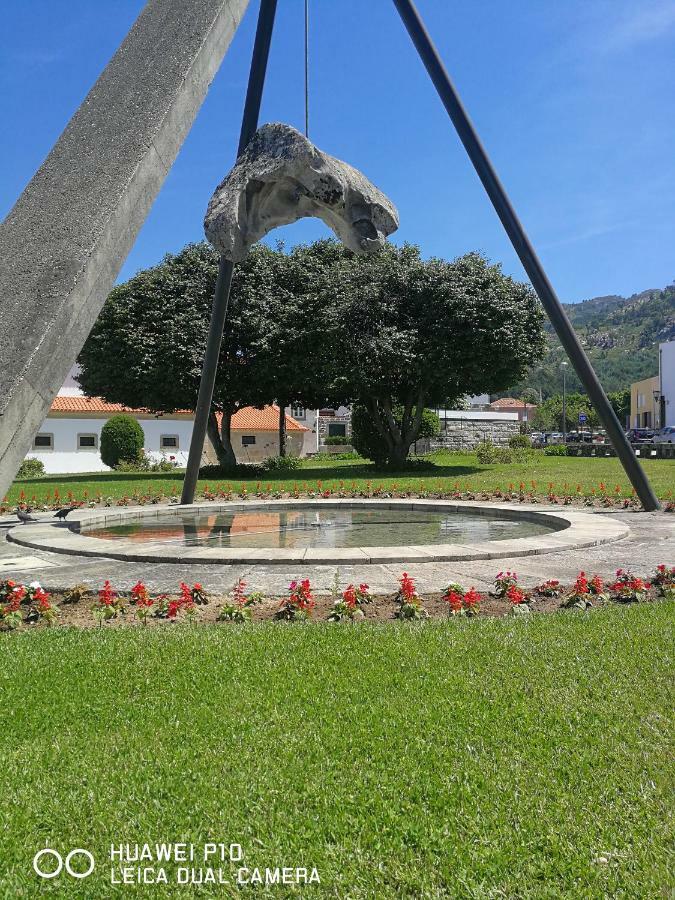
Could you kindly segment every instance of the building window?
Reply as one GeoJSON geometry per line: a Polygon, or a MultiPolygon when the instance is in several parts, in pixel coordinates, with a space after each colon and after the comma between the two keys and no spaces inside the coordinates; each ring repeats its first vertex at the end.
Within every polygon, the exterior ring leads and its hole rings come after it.
{"type": "Polygon", "coordinates": [[[178,435],[160,435],[160,450],[175,450],[179,449],[179,439],[178,435]]]}
{"type": "Polygon", "coordinates": [[[256,444],[256,436],[252,435],[243,435],[241,439],[242,446],[250,446],[256,444]]]}
{"type": "Polygon", "coordinates": [[[54,443],[53,438],[53,434],[40,433],[36,435],[34,439],[34,449],[53,449],[54,443]]]}
{"type": "Polygon", "coordinates": [[[346,423],[328,423],[328,436],[346,436],[346,423]]]}
{"type": "Polygon", "coordinates": [[[306,412],[304,406],[291,406],[291,414],[293,418],[298,419],[304,419],[306,412]]]}
{"type": "Polygon", "coordinates": [[[78,449],[85,450],[96,450],[98,445],[98,438],[97,434],[78,434],[78,449]]]}

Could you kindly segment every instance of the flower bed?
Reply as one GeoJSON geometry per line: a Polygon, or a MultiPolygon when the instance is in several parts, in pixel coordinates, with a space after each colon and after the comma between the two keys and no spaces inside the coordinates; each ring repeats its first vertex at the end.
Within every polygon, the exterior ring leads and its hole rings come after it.
{"type": "Polygon", "coordinates": [[[528,590],[521,585],[516,572],[498,572],[491,592],[479,592],[473,587],[451,582],[443,592],[421,593],[413,578],[404,571],[398,580],[398,590],[374,596],[367,584],[341,586],[336,578],[332,592],[318,596],[307,577],[292,580],[284,597],[270,596],[249,589],[244,579],[239,579],[228,596],[208,593],[201,584],[180,583],[176,592],[154,594],[139,580],[128,593],[116,590],[108,580],[98,592],[79,584],[64,591],[49,593],[36,581],[26,585],[9,580],[0,581],[0,631],[11,631],[19,628],[61,625],[81,627],[160,626],[178,623],[244,623],[276,620],[286,622],[381,622],[389,620],[422,620],[431,618],[524,615],[554,612],[563,609],[589,610],[606,604],[645,602],[663,599],[675,600],[675,568],[662,564],[647,578],[619,569],[607,583],[596,574],[580,572],[572,586],[551,579],[528,590]]]}
{"type": "MultiPolygon", "coordinates": [[[[251,498],[286,501],[300,498],[383,499],[429,499],[486,502],[546,504],[620,510],[642,509],[634,490],[629,491],[621,485],[569,483],[509,482],[497,488],[486,490],[473,487],[470,481],[450,483],[448,478],[432,478],[401,486],[397,483],[356,482],[336,481],[330,483],[304,481],[282,486],[271,482],[243,483],[218,482],[213,485],[206,483],[196,496],[196,501],[239,501],[251,498]]],[[[16,503],[10,504],[6,497],[0,504],[0,514],[10,512],[17,508],[47,512],[68,507],[104,508],[180,503],[178,486],[174,484],[168,493],[147,488],[121,497],[107,496],[99,491],[91,497],[86,489],[80,495],[70,490],[63,494],[56,488],[40,496],[21,490],[16,503]]],[[[664,511],[675,512],[675,500],[669,490],[662,499],[664,511]]]]}

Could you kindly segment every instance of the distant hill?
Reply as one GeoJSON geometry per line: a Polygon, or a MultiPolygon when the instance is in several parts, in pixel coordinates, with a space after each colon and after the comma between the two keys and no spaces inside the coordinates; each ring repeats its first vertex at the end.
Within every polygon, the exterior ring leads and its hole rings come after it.
{"type": "MultiPolygon", "coordinates": [[[[567,314],[607,392],[629,387],[632,382],[658,374],[658,343],[675,339],[675,283],[662,290],[654,289],[643,291],[628,298],[613,295],[597,297],[575,304],[564,304],[567,314]]],[[[549,349],[542,362],[536,365],[522,382],[503,394],[516,394],[526,388],[540,389],[544,398],[562,391],[562,378],[560,372],[560,362],[567,358],[550,324],[546,322],[549,349]]],[[[582,390],[581,384],[569,365],[567,379],[569,391],[582,390]]]]}

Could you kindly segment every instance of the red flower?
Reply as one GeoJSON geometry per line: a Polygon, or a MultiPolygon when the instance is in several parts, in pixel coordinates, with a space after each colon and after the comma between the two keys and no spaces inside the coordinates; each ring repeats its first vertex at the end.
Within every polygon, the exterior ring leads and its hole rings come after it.
{"type": "Polygon", "coordinates": [[[573,590],[573,593],[579,595],[586,595],[589,591],[589,586],[587,577],[584,571],[581,571],[577,577],[573,590]]]}
{"type": "MultiPolygon", "coordinates": [[[[240,607],[244,606],[246,602],[246,595],[245,591],[247,584],[244,580],[240,578],[233,589],[232,594],[234,602],[240,607]]],[[[195,584],[195,589],[203,590],[202,589],[201,585],[195,584]]]]}
{"type": "Polygon", "coordinates": [[[526,598],[524,591],[512,584],[508,588],[506,592],[506,597],[513,605],[517,605],[524,602],[526,598]]]}
{"type": "Polygon", "coordinates": [[[466,609],[472,612],[476,612],[480,603],[481,597],[474,587],[471,587],[470,590],[465,593],[463,599],[464,605],[466,609]]]}
{"type": "Polygon", "coordinates": [[[117,595],[113,590],[109,581],[110,580],[106,580],[102,589],[98,590],[99,604],[102,606],[112,606],[117,596],[117,595]]]}
{"type": "Polygon", "coordinates": [[[590,589],[591,593],[598,594],[603,593],[604,588],[604,584],[602,579],[599,575],[595,574],[592,578],[590,582],[590,589]]]}
{"type": "Polygon", "coordinates": [[[131,588],[132,602],[143,606],[147,605],[147,601],[149,598],[149,593],[147,588],[140,580],[131,588]]]}
{"type": "Polygon", "coordinates": [[[462,607],[462,601],[463,599],[461,594],[452,590],[447,590],[443,598],[448,604],[451,612],[455,613],[461,611],[462,607]]]}
{"type": "Polygon", "coordinates": [[[404,572],[399,580],[400,588],[400,593],[404,599],[409,599],[415,597],[416,591],[414,579],[404,572]]]}
{"type": "Polygon", "coordinates": [[[170,600],[167,609],[167,618],[171,619],[175,619],[182,605],[180,600],[170,600]]]}
{"type": "Polygon", "coordinates": [[[357,603],[357,595],[354,587],[351,583],[344,591],[342,596],[345,603],[352,609],[356,607],[357,603]]]}

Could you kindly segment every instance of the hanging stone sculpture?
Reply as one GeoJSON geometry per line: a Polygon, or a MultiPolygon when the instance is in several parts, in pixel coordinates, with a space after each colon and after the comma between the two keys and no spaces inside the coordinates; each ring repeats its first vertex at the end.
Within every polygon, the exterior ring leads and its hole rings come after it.
{"type": "Polygon", "coordinates": [[[397,210],[390,200],[360,172],[349,165],[321,151],[293,127],[275,123],[262,126],[255,134],[229,174],[215,191],[209,203],[205,219],[206,238],[228,261],[237,262],[245,258],[251,246],[273,229],[305,217],[319,217],[349,249],[361,255],[382,249],[386,237],[397,229],[399,222],[397,210]]]}

